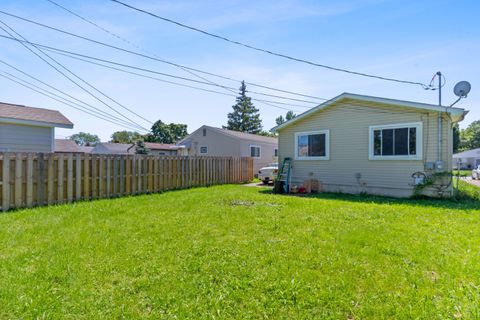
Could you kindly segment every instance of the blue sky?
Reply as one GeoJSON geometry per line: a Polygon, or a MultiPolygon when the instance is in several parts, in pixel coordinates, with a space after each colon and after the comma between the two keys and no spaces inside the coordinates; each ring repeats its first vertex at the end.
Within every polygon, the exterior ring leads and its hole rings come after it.
{"type": "MultiPolygon", "coordinates": [[[[425,83],[429,83],[434,73],[439,70],[445,74],[447,81],[443,90],[444,105],[456,100],[451,90],[457,81],[468,80],[472,85],[471,94],[457,105],[471,111],[460,127],[480,118],[480,24],[477,17],[480,7],[478,1],[390,1],[386,0],[304,1],[299,0],[279,1],[135,1],[124,1],[165,17],[256,46],[327,65],[368,73],[425,83]]],[[[2,0],[1,10],[131,50],[152,54],[172,62],[241,80],[319,97],[331,98],[343,92],[348,92],[437,104],[438,91],[424,91],[420,86],[394,83],[350,75],[310,66],[257,52],[197,33],[133,11],[107,0],[87,1],[54,0],[135,44],[135,47],[101,31],[44,0],[26,1],[2,0]]],[[[109,96],[151,121],[186,123],[190,133],[203,124],[215,126],[225,125],[235,97],[209,93],[121,73],[52,54],[54,58],[109,96]]],[[[32,25],[1,14],[0,19],[31,41],[72,51],[189,78],[199,79],[179,68],[105,48],[32,25]]],[[[76,128],[57,130],[57,137],[66,137],[80,130],[97,134],[104,140],[108,140],[111,133],[123,128],[75,110],[0,77],[1,94],[0,101],[57,109],[74,122],[76,128]]],[[[72,84],[16,42],[1,38],[1,59],[80,99],[108,112],[113,112],[72,84]]],[[[275,118],[287,111],[255,101],[260,111],[264,128],[269,129],[275,125],[275,118]]],[[[240,83],[209,77],[210,81],[238,88],[240,83]]],[[[123,112],[148,129],[149,123],[119,108],[123,112]]],[[[20,75],[5,65],[0,65],[0,72],[20,75]]],[[[304,107],[281,105],[297,112],[306,111],[304,107]]],[[[249,90],[275,94],[280,93],[247,86],[249,90]]],[[[208,89],[229,93],[221,88],[197,85],[208,89]]],[[[274,100],[252,94],[256,98],[274,100]]]]}

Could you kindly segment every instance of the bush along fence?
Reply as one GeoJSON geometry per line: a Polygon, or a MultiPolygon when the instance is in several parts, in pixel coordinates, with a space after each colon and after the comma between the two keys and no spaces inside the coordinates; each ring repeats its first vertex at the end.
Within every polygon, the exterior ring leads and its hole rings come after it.
{"type": "Polygon", "coordinates": [[[2,212],[12,208],[28,207],[67,203],[75,201],[118,197],[130,195],[161,192],[161,191],[219,184],[240,183],[253,180],[253,159],[248,157],[205,157],[118,155],[101,155],[65,153],[0,153],[0,203],[2,212]]]}

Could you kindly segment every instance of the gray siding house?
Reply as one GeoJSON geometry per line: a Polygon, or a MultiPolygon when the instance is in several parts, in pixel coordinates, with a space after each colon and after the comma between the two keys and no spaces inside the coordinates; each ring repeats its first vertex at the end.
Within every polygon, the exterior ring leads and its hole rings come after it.
{"type": "MultiPolygon", "coordinates": [[[[279,134],[279,162],[289,156],[292,160],[291,185],[301,186],[307,179],[318,179],[325,191],[352,193],[366,193],[400,197],[411,197],[414,187],[413,174],[419,172],[427,175],[434,172],[452,170],[452,155],[453,143],[452,124],[462,120],[467,112],[463,109],[441,107],[434,105],[344,93],[306,112],[287,122],[272,129],[279,134]],[[437,119],[441,115],[441,136],[438,136],[437,119]]],[[[452,192],[450,186],[447,192],[452,192]]]]}
{"type": "Polygon", "coordinates": [[[133,144],[110,143],[109,143],[97,143],[90,152],[90,153],[95,154],[104,154],[125,155],[134,155],[135,153],[135,149],[133,144]]]}
{"type": "Polygon", "coordinates": [[[60,113],[59,111],[5,103],[0,103],[0,152],[42,152],[49,153],[55,151],[54,133],[55,127],[68,128],[73,128],[73,123],[60,113]]]}
{"type": "Polygon", "coordinates": [[[453,166],[456,170],[458,166],[459,163],[460,165],[460,169],[472,169],[477,168],[480,164],[480,148],[476,148],[478,149],[474,149],[458,153],[453,155],[453,166]]]}
{"type": "Polygon", "coordinates": [[[262,136],[213,127],[204,125],[179,142],[178,145],[184,146],[187,150],[188,155],[197,156],[217,156],[252,157],[254,164],[254,173],[258,172],[259,169],[268,164],[277,161],[277,156],[278,142],[277,138],[262,136]]]}

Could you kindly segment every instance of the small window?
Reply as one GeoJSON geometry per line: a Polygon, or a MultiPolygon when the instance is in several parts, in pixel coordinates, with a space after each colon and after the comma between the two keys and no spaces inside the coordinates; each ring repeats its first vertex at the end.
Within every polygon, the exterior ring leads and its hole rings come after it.
{"type": "Polygon", "coordinates": [[[200,154],[208,154],[208,147],[206,146],[201,146],[200,149],[200,154]]]}
{"type": "Polygon", "coordinates": [[[329,160],[329,130],[323,130],[319,131],[307,132],[295,133],[295,155],[296,159],[301,160],[329,160]]]}
{"type": "Polygon", "coordinates": [[[369,157],[371,160],[376,159],[396,159],[398,160],[421,159],[421,141],[416,137],[421,135],[422,126],[421,123],[411,123],[409,124],[401,124],[381,126],[374,126],[370,127],[370,155],[369,157]]]}
{"type": "Polygon", "coordinates": [[[207,130],[206,132],[206,128],[203,128],[203,136],[206,136],[207,130]]]}
{"type": "Polygon", "coordinates": [[[250,146],[250,156],[255,158],[259,158],[261,156],[260,147],[258,146],[252,146],[254,145],[250,146]]]}
{"type": "Polygon", "coordinates": [[[277,157],[278,155],[278,149],[274,149],[274,156],[277,157]]]}

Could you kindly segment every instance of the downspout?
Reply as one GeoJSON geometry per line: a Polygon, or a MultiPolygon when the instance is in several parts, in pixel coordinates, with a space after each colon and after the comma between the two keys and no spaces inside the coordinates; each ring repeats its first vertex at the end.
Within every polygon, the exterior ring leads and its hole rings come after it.
{"type": "MultiPolygon", "coordinates": [[[[437,127],[438,131],[437,152],[437,156],[436,169],[438,170],[442,170],[443,168],[442,153],[442,111],[438,111],[438,117],[437,115],[438,121],[437,127]]],[[[438,84],[439,92],[439,107],[442,107],[441,100],[441,91],[442,87],[441,80],[442,76],[441,71],[437,72],[439,86],[438,84]]]]}

